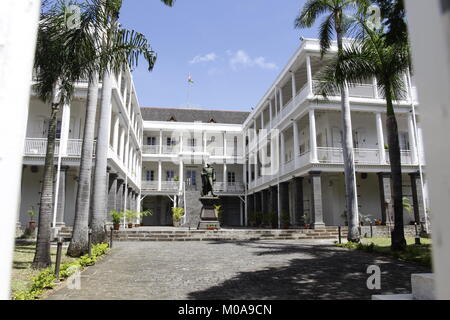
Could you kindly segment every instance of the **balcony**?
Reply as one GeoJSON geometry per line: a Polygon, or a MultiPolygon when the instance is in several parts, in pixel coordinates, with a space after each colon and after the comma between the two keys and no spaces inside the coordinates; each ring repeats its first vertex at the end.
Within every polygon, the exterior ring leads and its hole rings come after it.
{"type": "Polygon", "coordinates": [[[160,152],[160,146],[158,145],[143,145],[142,150],[143,150],[143,154],[159,154],[160,152]]]}
{"type": "Polygon", "coordinates": [[[142,183],[141,187],[143,191],[158,191],[158,181],[142,181],[142,183]]]}
{"type": "MultiPolygon", "coordinates": [[[[24,152],[25,156],[39,156],[41,157],[46,155],[47,143],[47,139],[43,138],[26,138],[25,143],[25,150],[24,152]]],[[[73,157],[80,157],[81,155],[82,144],[82,140],[76,139],[69,139],[67,145],[67,150],[64,156],[73,157]]],[[[55,155],[58,155],[59,153],[60,140],[56,140],[55,145],[55,155]]],[[[95,154],[95,144],[94,146],[94,156],[95,154]]]]}
{"type": "Polygon", "coordinates": [[[219,193],[240,193],[244,192],[244,184],[241,182],[230,182],[226,184],[225,182],[215,182],[214,185],[214,192],[219,193]]]}

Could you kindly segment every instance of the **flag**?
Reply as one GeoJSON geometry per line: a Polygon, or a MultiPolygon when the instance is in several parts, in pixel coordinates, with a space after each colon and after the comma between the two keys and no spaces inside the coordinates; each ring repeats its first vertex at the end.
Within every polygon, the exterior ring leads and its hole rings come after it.
{"type": "Polygon", "coordinates": [[[194,82],[190,74],[188,77],[188,83],[192,83],[193,85],[194,82]]]}

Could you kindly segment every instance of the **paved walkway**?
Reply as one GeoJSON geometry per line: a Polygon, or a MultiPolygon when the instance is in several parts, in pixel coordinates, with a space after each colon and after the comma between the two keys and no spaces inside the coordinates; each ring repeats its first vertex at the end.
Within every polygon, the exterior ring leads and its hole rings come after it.
{"type": "Polygon", "coordinates": [[[70,290],[65,287],[51,295],[48,299],[153,299],[158,300],[195,299],[370,299],[371,294],[398,293],[410,293],[410,273],[429,272],[427,268],[410,263],[405,263],[359,251],[352,251],[335,247],[330,242],[316,241],[205,242],[132,242],[116,243],[112,253],[94,266],[82,273],[81,290],[70,290]],[[373,291],[367,289],[366,281],[369,276],[366,272],[368,265],[376,264],[380,266],[382,273],[381,283],[382,289],[373,291]]]}

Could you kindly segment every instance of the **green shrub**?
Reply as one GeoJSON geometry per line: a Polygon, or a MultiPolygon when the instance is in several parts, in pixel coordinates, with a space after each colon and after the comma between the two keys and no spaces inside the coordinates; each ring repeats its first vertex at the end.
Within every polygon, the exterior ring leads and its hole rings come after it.
{"type": "Polygon", "coordinates": [[[122,219],[123,219],[124,215],[124,213],[116,210],[112,210],[110,213],[112,220],[113,224],[120,224],[122,219]]]}
{"type": "MultiPolygon", "coordinates": [[[[17,291],[13,293],[13,300],[36,300],[45,290],[54,288],[57,279],[55,277],[54,268],[50,267],[39,272],[32,280],[30,288],[28,289],[17,291]]],[[[109,245],[106,243],[100,243],[102,244],[93,245],[91,249],[91,256],[85,255],[74,261],[61,264],[60,269],[60,280],[68,278],[78,270],[94,264],[99,257],[107,253],[109,249],[109,245]]]]}
{"type": "Polygon", "coordinates": [[[178,207],[174,207],[176,208],[172,208],[172,212],[173,220],[175,221],[179,221],[183,218],[184,214],[184,208],[178,207]]]}

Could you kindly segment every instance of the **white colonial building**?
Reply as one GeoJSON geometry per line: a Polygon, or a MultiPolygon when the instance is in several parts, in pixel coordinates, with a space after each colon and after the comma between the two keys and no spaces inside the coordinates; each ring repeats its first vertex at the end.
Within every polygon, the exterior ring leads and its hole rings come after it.
{"type": "MultiPolygon", "coordinates": [[[[110,124],[109,177],[109,195],[108,210],[129,208],[151,210],[154,215],[143,218],[144,225],[172,225],[171,208],[175,206],[184,207],[186,212],[183,224],[194,228],[198,222],[201,181],[200,174],[203,163],[210,163],[216,170],[215,192],[222,198],[223,224],[227,226],[244,226],[252,223],[255,215],[275,215],[278,226],[286,223],[286,215],[292,226],[301,226],[306,221],[316,226],[344,224],[345,195],[341,141],[340,97],[329,97],[328,101],[316,93],[317,73],[324,65],[317,40],[306,39],[257,105],[251,112],[196,109],[140,108],[130,72],[126,72],[116,77],[111,101],[113,108],[110,124]]],[[[386,102],[378,91],[375,80],[370,79],[363,85],[351,85],[349,90],[352,115],[355,165],[357,178],[358,203],[360,214],[383,223],[390,222],[389,202],[391,193],[389,174],[390,170],[385,122],[386,102]]],[[[79,83],[72,105],[65,106],[58,124],[58,144],[55,157],[61,156],[56,220],[58,225],[72,225],[83,130],[87,87],[87,83],[79,83]]],[[[418,105],[413,84],[404,101],[397,101],[395,106],[399,127],[402,161],[404,193],[414,209],[412,213],[405,212],[405,223],[425,220],[423,181],[420,174],[424,161],[419,117],[414,118],[413,107],[418,105]]],[[[31,207],[38,211],[40,186],[45,154],[49,106],[42,103],[33,95],[30,99],[30,108],[23,171],[22,196],[20,222],[24,225],[28,219],[26,213],[31,207]]]]}

